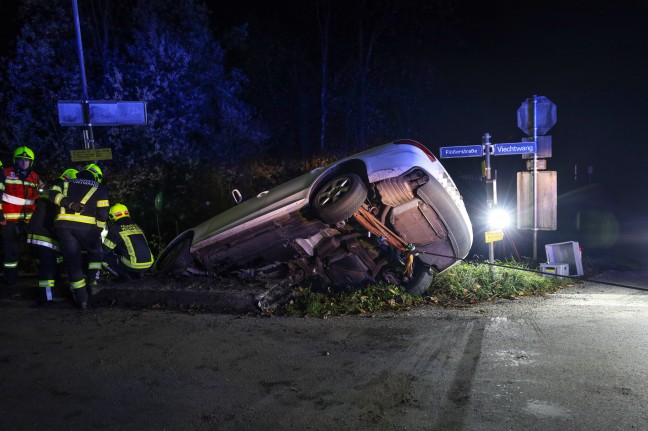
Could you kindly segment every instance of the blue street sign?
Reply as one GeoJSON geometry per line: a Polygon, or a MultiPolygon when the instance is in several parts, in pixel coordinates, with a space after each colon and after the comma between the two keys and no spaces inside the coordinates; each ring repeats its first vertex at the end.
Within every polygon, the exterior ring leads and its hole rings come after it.
{"type": "Polygon", "coordinates": [[[523,154],[534,153],[537,151],[537,147],[536,142],[518,142],[514,143],[508,143],[492,144],[493,150],[492,155],[508,155],[523,154]]]}
{"type": "MultiPolygon", "coordinates": [[[[146,125],[147,123],[146,102],[142,101],[120,101],[98,100],[87,101],[89,108],[89,119],[92,126],[146,125]]],[[[65,100],[58,101],[59,121],[62,126],[84,126],[83,107],[83,101],[65,100]]]]}
{"type": "Polygon", "coordinates": [[[471,145],[467,146],[440,147],[440,158],[466,157],[480,157],[484,155],[482,145],[471,145]]]}

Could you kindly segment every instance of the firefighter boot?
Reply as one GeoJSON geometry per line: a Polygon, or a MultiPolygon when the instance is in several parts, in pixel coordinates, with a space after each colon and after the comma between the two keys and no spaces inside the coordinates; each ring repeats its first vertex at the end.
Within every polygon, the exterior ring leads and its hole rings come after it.
{"type": "Polygon", "coordinates": [[[50,288],[44,288],[39,286],[38,289],[38,298],[37,303],[40,305],[46,305],[52,302],[53,298],[50,288]]]}
{"type": "Polygon", "coordinates": [[[86,309],[88,305],[88,293],[85,286],[81,288],[74,289],[73,288],[72,293],[74,300],[78,307],[82,309],[86,309]]]}
{"type": "Polygon", "coordinates": [[[88,291],[88,295],[92,296],[96,295],[102,288],[100,285],[101,281],[101,273],[98,269],[97,271],[91,271],[86,280],[86,284],[88,291]]]}
{"type": "Polygon", "coordinates": [[[38,295],[37,303],[40,305],[44,305],[51,304],[54,299],[54,294],[53,290],[54,286],[54,280],[39,280],[37,289],[38,295]]]}

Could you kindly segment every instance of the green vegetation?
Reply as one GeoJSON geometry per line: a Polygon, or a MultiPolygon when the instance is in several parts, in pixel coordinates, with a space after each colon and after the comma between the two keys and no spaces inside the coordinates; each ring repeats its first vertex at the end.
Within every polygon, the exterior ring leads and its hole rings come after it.
{"type": "Polygon", "coordinates": [[[379,311],[407,309],[415,305],[420,305],[425,302],[424,298],[412,296],[404,292],[397,286],[383,284],[368,286],[349,293],[342,292],[336,293],[325,293],[315,292],[307,288],[300,288],[295,291],[293,299],[280,310],[283,314],[291,316],[314,317],[327,317],[336,315],[355,314],[364,314],[379,311]]]}
{"type": "Polygon", "coordinates": [[[280,313],[290,316],[325,317],[337,315],[372,313],[372,312],[405,310],[427,304],[440,304],[448,306],[460,306],[500,298],[515,298],[525,295],[544,295],[572,283],[573,279],[542,276],[524,264],[514,262],[498,263],[494,266],[482,263],[461,263],[436,276],[428,291],[428,295],[423,297],[415,297],[406,293],[397,286],[382,284],[368,286],[350,293],[320,293],[307,288],[301,288],[295,291],[293,299],[282,307],[280,313]]]}
{"type": "Polygon", "coordinates": [[[540,274],[526,265],[516,262],[496,262],[496,266],[491,266],[481,263],[462,263],[436,276],[430,288],[430,292],[438,301],[447,302],[472,303],[499,298],[512,298],[525,295],[541,295],[552,292],[563,286],[572,283],[572,279],[556,277],[547,277],[540,274]]]}

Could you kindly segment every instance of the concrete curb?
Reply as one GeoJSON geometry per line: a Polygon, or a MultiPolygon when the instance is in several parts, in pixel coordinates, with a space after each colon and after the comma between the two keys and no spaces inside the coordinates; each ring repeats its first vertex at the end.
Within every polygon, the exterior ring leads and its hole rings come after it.
{"type": "Polygon", "coordinates": [[[193,310],[207,312],[251,313],[259,311],[255,299],[255,294],[238,292],[217,292],[211,291],[207,292],[193,291],[165,291],[124,289],[105,287],[97,294],[91,297],[90,306],[97,307],[112,305],[129,306],[149,308],[193,310]]]}

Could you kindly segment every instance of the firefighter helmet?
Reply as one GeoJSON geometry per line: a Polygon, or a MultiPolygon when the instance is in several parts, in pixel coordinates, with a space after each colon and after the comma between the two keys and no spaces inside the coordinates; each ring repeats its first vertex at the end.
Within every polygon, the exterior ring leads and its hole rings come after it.
{"type": "Polygon", "coordinates": [[[109,211],[109,215],[110,219],[114,221],[120,219],[124,217],[130,217],[128,209],[124,204],[119,203],[112,205],[109,211]]]}
{"type": "Polygon", "coordinates": [[[75,179],[78,172],[78,170],[73,168],[69,168],[64,171],[59,177],[60,180],[66,181],[71,179],[75,179]]]}
{"type": "Polygon", "coordinates": [[[103,175],[101,170],[98,165],[97,165],[93,163],[87,165],[82,169],[91,172],[95,179],[98,183],[102,183],[103,175]]]}
{"type": "Polygon", "coordinates": [[[29,160],[33,163],[35,159],[34,153],[31,149],[26,146],[21,146],[16,149],[13,154],[13,159],[15,164],[17,158],[20,158],[29,160]]]}

